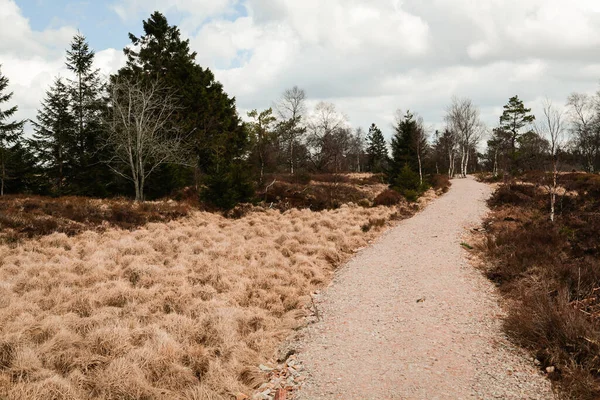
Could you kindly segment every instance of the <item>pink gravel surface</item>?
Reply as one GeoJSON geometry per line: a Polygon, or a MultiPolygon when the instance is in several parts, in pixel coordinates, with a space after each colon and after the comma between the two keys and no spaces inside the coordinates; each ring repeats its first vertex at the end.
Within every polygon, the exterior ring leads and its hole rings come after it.
{"type": "Polygon", "coordinates": [[[306,382],[296,395],[300,399],[553,399],[550,383],[535,367],[533,359],[509,342],[501,330],[503,312],[493,285],[469,262],[469,252],[460,246],[470,229],[479,225],[488,210],[485,201],[491,193],[489,186],[468,178],[453,180],[451,191],[429,204],[425,210],[388,231],[370,247],[364,250],[340,270],[330,287],[318,296],[317,305],[321,315],[321,321],[311,325],[304,332],[298,356],[307,374],[306,382]]]}

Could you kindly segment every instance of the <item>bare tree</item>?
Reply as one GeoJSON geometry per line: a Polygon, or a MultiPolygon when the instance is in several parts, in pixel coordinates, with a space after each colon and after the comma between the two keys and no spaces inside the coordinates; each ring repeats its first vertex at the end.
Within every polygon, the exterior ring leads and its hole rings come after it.
{"type": "Polygon", "coordinates": [[[355,172],[362,172],[362,168],[361,160],[364,154],[365,148],[365,137],[364,130],[359,126],[354,132],[351,138],[350,145],[350,150],[354,157],[355,157],[356,163],[354,168],[355,172]]]}
{"type": "Polygon", "coordinates": [[[552,161],[551,166],[551,181],[549,188],[551,200],[550,207],[550,220],[555,221],[555,208],[557,187],[558,167],[558,154],[564,142],[563,112],[554,106],[548,98],[543,101],[543,120],[535,124],[535,130],[538,135],[547,139],[550,145],[550,153],[552,161]]]}
{"type": "Polygon", "coordinates": [[[308,143],[311,148],[311,155],[312,161],[316,169],[321,170],[325,170],[331,162],[335,162],[335,168],[337,172],[339,158],[340,154],[344,152],[349,144],[349,135],[346,131],[347,123],[347,117],[343,114],[338,112],[334,104],[325,102],[319,102],[316,106],[314,111],[310,117],[307,126],[309,134],[307,140],[308,143]],[[340,146],[345,148],[341,150],[340,146]]]}
{"type": "MultiPolygon", "coordinates": [[[[600,141],[595,134],[595,126],[597,123],[597,118],[594,101],[592,97],[586,94],[576,93],[572,93],[567,100],[567,105],[569,109],[569,114],[571,126],[571,131],[574,136],[575,146],[584,158],[585,168],[588,172],[594,172],[595,168],[595,161],[600,150],[600,141]]],[[[600,103],[596,107],[600,107],[600,103]]]]}
{"type": "Polygon", "coordinates": [[[265,162],[266,153],[269,145],[273,140],[273,125],[276,119],[272,114],[272,109],[270,108],[259,113],[256,109],[252,110],[246,114],[254,120],[248,124],[251,136],[250,140],[259,158],[260,166],[260,183],[262,184],[264,176],[265,162]]]}
{"type": "Polygon", "coordinates": [[[294,174],[295,165],[294,160],[295,155],[294,150],[297,143],[302,137],[306,131],[302,124],[302,118],[306,112],[306,92],[295,85],[293,88],[285,90],[280,100],[275,105],[275,110],[285,129],[283,133],[284,139],[287,143],[288,156],[289,158],[290,173],[294,174]]]}
{"type": "Polygon", "coordinates": [[[445,119],[449,129],[457,135],[457,142],[461,158],[461,166],[460,174],[465,178],[468,172],[469,156],[472,149],[476,147],[483,135],[485,128],[480,119],[479,109],[474,105],[470,99],[465,98],[461,99],[453,97],[451,104],[448,108],[446,114],[445,119]]]}
{"type": "Polygon", "coordinates": [[[111,100],[108,116],[105,125],[107,132],[107,146],[111,149],[112,157],[107,162],[110,168],[117,174],[133,182],[135,189],[135,201],[143,201],[145,181],[159,166],[166,163],[183,162],[183,142],[180,129],[172,123],[172,116],[178,110],[176,97],[173,92],[156,81],[146,84],[139,81],[123,79],[114,81],[110,88],[111,100]]]}

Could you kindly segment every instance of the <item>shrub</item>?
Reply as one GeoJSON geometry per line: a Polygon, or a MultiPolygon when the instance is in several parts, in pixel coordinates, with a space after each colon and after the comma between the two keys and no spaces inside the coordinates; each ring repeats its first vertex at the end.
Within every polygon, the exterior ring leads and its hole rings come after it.
{"type": "Polygon", "coordinates": [[[374,199],[373,204],[376,206],[393,206],[398,204],[403,200],[402,195],[395,190],[387,189],[381,193],[374,199]]]}
{"type": "Polygon", "coordinates": [[[449,179],[448,175],[442,174],[436,174],[430,177],[431,186],[436,190],[440,190],[444,193],[446,193],[449,189],[451,185],[450,179],[449,179]]]}
{"type": "Polygon", "coordinates": [[[420,179],[418,174],[412,170],[407,163],[401,170],[397,177],[392,178],[392,185],[395,189],[401,193],[404,193],[404,191],[409,190],[419,191],[421,187],[420,179]]]}
{"type": "Polygon", "coordinates": [[[412,202],[416,202],[418,199],[420,195],[420,193],[415,190],[412,190],[408,189],[410,190],[405,190],[403,193],[407,201],[412,202]]]}

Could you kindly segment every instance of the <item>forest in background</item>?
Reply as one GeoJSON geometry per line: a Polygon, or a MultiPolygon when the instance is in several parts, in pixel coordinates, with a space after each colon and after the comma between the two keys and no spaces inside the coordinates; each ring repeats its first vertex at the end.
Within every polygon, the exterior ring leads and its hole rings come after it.
{"type": "Polygon", "coordinates": [[[373,123],[366,132],[362,127],[353,128],[344,114],[333,103],[319,102],[312,110],[307,107],[307,92],[296,86],[285,90],[269,109],[248,112],[245,121],[236,109],[235,98],[228,95],[209,69],[198,65],[188,43],[160,12],[156,12],[144,23],[141,37],[130,34],[131,45],[125,48],[126,64],[106,80],[94,65],[94,53],[82,34],[76,35],[66,53],[66,65],[71,73],[70,77],[57,77],[49,88],[34,121],[17,121],[12,118],[19,106],[10,104],[9,78],[0,74],[0,194],[18,193],[57,196],[72,195],[104,198],[119,196],[144,199],[196,197],[211,207],[229,209],[241,202],[252,202],[261,198],[283,173],[305,181],[313,174],[336,174],[346,172],[381,172],[383,181],[412,201],[427,189],[434,174],[446,174],[451,177],[481,171],[490,171],[497,177],[550,168],[554,160],[562,160],[558,168],[596,171],[600,163],[600,127],[597,96],[572,94],[565,112],[547,102],[541,124],[517,96],[510,98],[496,128],[490,129],[482,123],[478,107],[468,98],[453,98],[446,110],[444,129],[433,131],[416,112],[397,111],[391,143],[387,143],[380,128],[373,123]],[[23,130],[26,123],[31,123],[33,133],[27,136],[23,130]],[[487,138],[487,148],[480,150],[487,138]]]}

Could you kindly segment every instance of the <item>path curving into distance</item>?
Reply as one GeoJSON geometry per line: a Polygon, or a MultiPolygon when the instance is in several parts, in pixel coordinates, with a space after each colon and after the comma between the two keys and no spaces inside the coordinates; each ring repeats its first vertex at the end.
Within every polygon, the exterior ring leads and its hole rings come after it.
{"type": "Polygon", "coordinates": [[[468,178],[453,180],[449,193],[429,204],[425,210],[387,232],[371,246],[361,252],[339,271],[331,286],[320,295],[317,304],[323,320],[306,328],[298,356],[308,374],[306,382],[296,397],[302,400],[334,399],[355,400],[379,399],[553,399],[550,384],[534,367],[533,360],[508,342],[501,330],[502,313],[493,285],[469,263],[467,251],[460,246],[469,229],[478,225],[488,210],[484,201],[491,195],[491,187],[468,178]]]}

